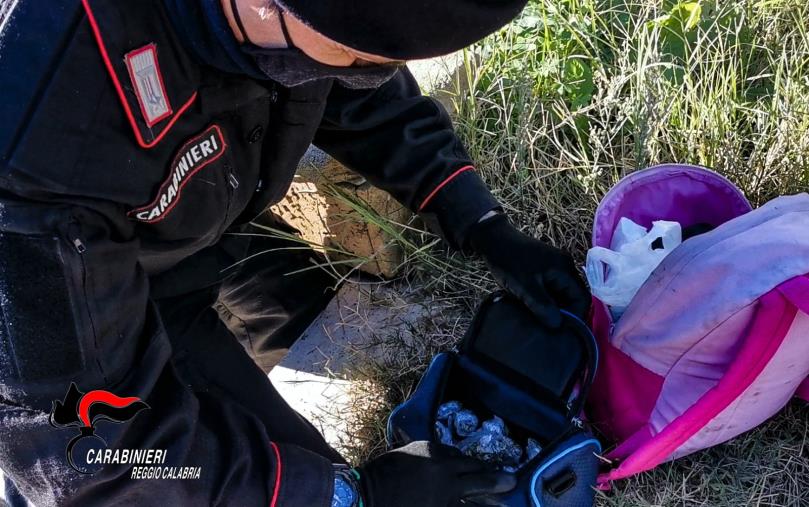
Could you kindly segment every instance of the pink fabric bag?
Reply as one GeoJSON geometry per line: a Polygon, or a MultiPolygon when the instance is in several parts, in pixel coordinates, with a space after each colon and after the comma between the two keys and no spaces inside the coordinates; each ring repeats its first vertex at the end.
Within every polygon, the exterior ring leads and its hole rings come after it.
{"type": "Polygon", "coordinates": [[[743,194],[727,179],[707,169],[682,165],[662,165],[628,175],[605,196],[596,212],[592,245],[609,247],[613,232],[622,216],[650,228],[652,220],[673,220],[685,227],[703,222],[717,228],[685,241],[663,260],[639,291],[619,321],[614,323],[604,304],[594,298],[593,329],[599,343],[601,358],[588,409],[589,420],[619,446],[606,456],[618,465],[600,477],[601,485],[648,470],[662,463],[726,441],[766,421],[796,395],[809,400],[809,251],[809,194],[780,197],[753,211],[743,194]]]}

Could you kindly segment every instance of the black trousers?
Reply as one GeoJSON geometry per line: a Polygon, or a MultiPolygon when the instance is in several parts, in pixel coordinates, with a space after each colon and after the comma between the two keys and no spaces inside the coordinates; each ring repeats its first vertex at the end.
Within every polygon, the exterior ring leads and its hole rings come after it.
{"type": "MultiPolygon", "coordinates": [[[[178,267],[151,279],[152,293],[167,326],[176,327],[203,309],[215,309],[226,328],[235,337],[255,363],[266,373],[282,360],[291,346],[326,306],[335,293],[335,279],[319,266],[325,262],[324,257],[303,242],[295,240],[299,233],[280,218],[268,213],[258,220],[225,235],[219,244],[184,260],[178,267]],[[178,306],[186,309],[181,313],[177,313],[178,306]]],[[[176,338],[183,335],[183,331],[169,334],[176,338]]]]}
{"type": "MultiPolygon", "coordinates": [[[[302,243],[272,235],[261,226],[275,228],[293,236],[297,232],[280,219],[268,214],[259,221],[259,226],[248,225],[224,236],[219,244],[189,257],[173,269],[151,279],[152,296],[172,344],[172,361],[182,380],[194,390],[237,403],[260,419],[277,440],[296,445],[325,457],[335,464],[345,460],[326,443],[319,431],[307,420],[292,409],[279,394],[266,375],[284,356],[289,348],[329,302],[335,293],[335,279],[315,264],[324,262],[323,256],[302,243]]],[[[0,495],[0,507],[24,507],[29,505],[6,477],[4,495],[0,495]]]]}
{"type": "Polygon", "coordinates": [[[283,236],[296,236],[298,232],[277,216],[267,213],[258,220],[226,235],[220,244],[187,259],[175,269],[152,280],[154,299],[172,343],[174,363],[184,380],[196,389],[212,390],[215,394],[238,402],[251,412],[259,414],[274,431],[275,439],[295,444],[338,462],[344,461],[325,441],[319,431],[290,407],[277,392],[267,377],[270,370],[280,362],[294,343],[335,295],[335,279],[317,265],[325,262],[323,256],[304,243],[283,236]],[[270,233],[267,228],[275,229],[283,234],[270,233]]]}

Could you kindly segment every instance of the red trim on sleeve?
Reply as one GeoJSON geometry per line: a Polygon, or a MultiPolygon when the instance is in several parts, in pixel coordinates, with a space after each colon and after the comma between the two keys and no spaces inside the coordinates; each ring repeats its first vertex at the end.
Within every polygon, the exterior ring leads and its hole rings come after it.
{"type": "Polygon", "coordinates": [[[457,176],[462,173],[466,171],[476,169],[471,165],[467,165],[457,170],[448,177],[437,186],[424,200],[419,207],[418,210],[420,213],[425,207],[434,197],[441,189],[457,176]]]}
{"type": "Polygon", "coordinates": [[[270,445],[274,451],[276,456],[276,475],[274,491],[272,499],[268,507],[277,507],[277,505],[280,489],[281,480],[282,464],[279,448],[274,442],[270,442],[270,445]]]}
{"type": "Polygon", "coordinates": [[[151,148],[157,145],[168,132],[183,113],[190,107],[197,97],[197,92],[194,92],[187,102],[180,108],[169,122],[155,139],[150,142],[146,142],[143,138],[127,99],[125,93],[112,64],[101,34],[99,27],[87,0],[81,0],[85,10],[95,38],[97,42],[101,56],[108,71],[131,126],[139,146],[145,149],[151,148]]]}

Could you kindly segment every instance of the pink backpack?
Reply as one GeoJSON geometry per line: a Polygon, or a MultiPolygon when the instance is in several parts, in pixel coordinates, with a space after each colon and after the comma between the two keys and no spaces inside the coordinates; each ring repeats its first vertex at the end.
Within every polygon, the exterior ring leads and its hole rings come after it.
{"type": "Polygon", "coordinates": [[[662,165],[634,173],[621,180],[603,199],[596,212],[592,245],[609,247],[613,232],[622,216],[649,228],[653,220],[679,221],[683,227],[704,223],[717,228],[685,241],[663,260],[639,291],[619,321],[614,323],[604,304],[595,298],[592,323],[602,355],[588,407],[589,420],[618,446],[606,456],[616,466],[599,478],[600,485],[654,468],[660,464],[728,440],[764,422],[782,408],[795,394],[809,400],[809,261],[809,194],[780,197],[753,211],[741,191],[721,175],[696,166],[662,165]]]}

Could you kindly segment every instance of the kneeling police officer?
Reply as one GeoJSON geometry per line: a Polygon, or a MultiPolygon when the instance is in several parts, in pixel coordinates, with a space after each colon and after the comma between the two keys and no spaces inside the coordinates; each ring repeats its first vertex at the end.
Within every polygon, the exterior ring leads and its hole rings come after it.
{"type": "Polygon", "coordinates": [[[334,294],[329,277],[308,267],[314,254],[263,234],[265,226],[288,227],[265,210],[284,196],[307,146],[314,144],[416,212],[452,245],[481,254],[498,282],[552,326],[560,322],[559,306],[584,314],[589,298],[569,255],[513,229],[474,168],[440,104],[422,95],[403,61],[451,53],[498,29],[518,14],[526,0],[320,0],[53,0],[9,2],[0,12],[0,307],[0,466],[6,477],[5,495],[11,504],[25,498],[36,505],[268,505],[275,507],[484,505],[514,486],[512,478],[446,448],[416,442],[351,470],[313,427],[282,400],[265,375],[334,294]],[[190,468],[196,472],[157,480],[118,462],[90,470],[83,456],[111,456],[115,453],[79,452],[90,440],[105,449],[126,449],[129,457],[155,450],[165,471],[190,468]]]}

